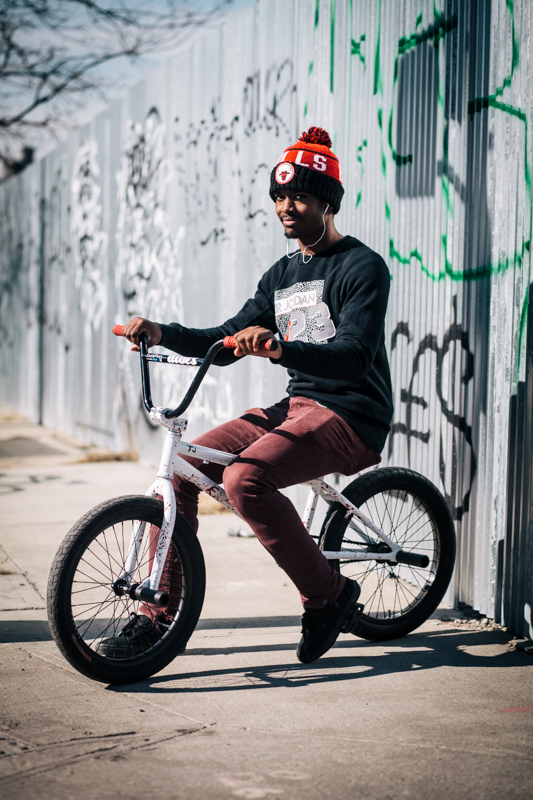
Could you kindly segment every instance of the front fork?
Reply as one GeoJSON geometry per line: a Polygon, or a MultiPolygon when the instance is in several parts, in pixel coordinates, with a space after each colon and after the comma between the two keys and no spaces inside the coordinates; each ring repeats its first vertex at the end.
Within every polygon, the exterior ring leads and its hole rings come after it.
{"type": "Polygon", "coordinates": [[[178,448],[182,435],[181,427],[167,429],[160,465],[156,479],[146,493],[148,497],[161,496],[164,504],[163,519],[153,560],[150,576],[138,585],[132,582],[141,549],[147,523],[140,520],[135,522],[123,573],[113,586],[116,593],[120,595],[127,594],[133,599],[142,600],[161,607],[168,605],[170,599],[168,593],[158,591],[159,584],[172,538],[176,516],[176,502],[172,480],[174,473],[174,465],[178,456],[178,448]]]}

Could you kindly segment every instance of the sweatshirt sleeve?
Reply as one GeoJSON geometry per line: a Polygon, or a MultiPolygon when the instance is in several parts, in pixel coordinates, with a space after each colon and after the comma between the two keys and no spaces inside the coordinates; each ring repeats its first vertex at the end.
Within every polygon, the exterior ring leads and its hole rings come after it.
{"type": "Polygon", "coordinates": [[[284,342],[282,357],[274,362],[288,369],[314,377],[338,380],[343,378],[357,382],[364,379],[373,362],[382,338],[390,285],[390,276],[384,261],[373,253],[367,264],[358,266],[340,288],[342,298],[338,325],[334,340],[324,345],[298,341],[284,342]]]}
{"type": "MultiPolygon", "coordinates": [[[[269,295],[269,270],[260,281],[254,297],[248,300],[237,314],[219,326],[203,329],[188,328],[176,322],[168,324],[158,323],[161,328],[163,335],[160,345],[184,356],[203,358],[211,346],[217,341],[226,336],[231,335],[251,325],[259,325],[276,332],[275,318],[271,301],[269,295]]],[[[224,366],[233,363],[239,359],[235,357],[232,350],[223,350],[217,356],[214,363],[220,366],[224,366]]]]}

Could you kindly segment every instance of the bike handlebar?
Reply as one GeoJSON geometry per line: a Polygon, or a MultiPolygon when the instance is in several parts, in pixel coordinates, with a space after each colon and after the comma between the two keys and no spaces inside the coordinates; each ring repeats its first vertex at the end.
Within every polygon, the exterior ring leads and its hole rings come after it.
{"type": "MultiPolygon", "coordinates": [[[[204,359],[179,356],[171,356],[148,353],[145,334],[139,336],[140,350],[140,356],[143,402],[146,409],[149,413],[154,406],[151,396],[150,378],[148,365],[150,361],[154,361],[192,366],[200,366],[198,371],[179,406],[175,410],[167,409],[163,412],[168,419],[180,416],[188,407],[192,401],[205,375],[221,349],[235,349],[237,344],[233,336],[227,336],[211,345],[204,359]]],[[[278,341],[274,338],[261,343],[261,348],[272,352],[278,348],[278,341]]],[[[117,336],[124,336],[124,325],[115,325],[112,332],[117,336]]]]}

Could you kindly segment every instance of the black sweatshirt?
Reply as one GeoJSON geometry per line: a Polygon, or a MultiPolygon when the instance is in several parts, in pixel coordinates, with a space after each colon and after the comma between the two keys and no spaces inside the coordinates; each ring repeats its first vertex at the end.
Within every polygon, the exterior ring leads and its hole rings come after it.
{"type": "MultiPolygon", "coordinates": [[[[341,416],[371,448],[379,452],[383,449],[393,412],[389,366],[385,348],[384,323],[390,285],[389,272],[382,258],[354,237],[346,236],[304,265],[301,254],[280,259],[262,276],[254,297],[248,300],[239,313],[218,327],[203,329],[186,328],[177,323],[161,324],[163,336],[160,344],[185,356],[203,357],[215,341],[252,325],[258,325],[278,333],[284,346],[281,360],[271,361],[288,369],[290,379],[287,389],[289,395],[312,398],[341,416]]],[[[215,364],[225,365],[238,360],[230,349],[218,354],[215,364]]]]}

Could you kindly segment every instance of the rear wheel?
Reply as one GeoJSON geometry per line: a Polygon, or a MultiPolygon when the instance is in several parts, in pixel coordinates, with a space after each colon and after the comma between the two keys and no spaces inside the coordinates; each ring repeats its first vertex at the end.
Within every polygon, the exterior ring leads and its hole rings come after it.
{"type": "MultiPolygon", "coordinates": [[[[412,631],[425,621],[438,606],[449,584],[454,567],[456,543],[453,521],[448,507],[441,494],[432,483],[417,473],[403,468],[385,468],[372,471],[355,480],[343,490],[343,495],[388,536],[405,551],[427,556],[430,562],[427,568],[374,561],[329,561],[332,566],[346,576],[357,581],[361,587],[360,602],[364,604],[364,610],[355,635],[377,641],[400,637],[412,631]]],[[[334,504],[329,509],[320,534],[319,545],[323,550],[383,549],[381,541],[369,530],[355,520],[367,537],[368,541],[350,525],[351,519],[345,516],[345,508],[340,504],[334,504]]]]}
{"type": "Polygon", "coordinates": [[[78,521],[64,539],[53,562],[48,585],[48,613],[51,631],[58,646],[67,660],[80,672],[96,680],[112,684],[135,682],[147,678],[162,669],[182,650],[194,630],[201,612],[205,590],[205,566],[199,542],[187,521],[178,514],[165,567],[166,585],[159,586],[170,594],[170,604],[163,608],[133,600],[127,594],[117,595],[114,582],[122,576],[134,524],[139,520],[146,523],[133,583],[141,583],[150,575],[153,554],[163,519],[163,503],[159,500],[142,496],[127,496],[108,501],[94,508],[78,521]],[[141,630],[134,647],[126,636],[120,636],[121,647],[105,646],[131,622],[140,619],[147,623],[149,630],[148,636],[141,630]]]}

